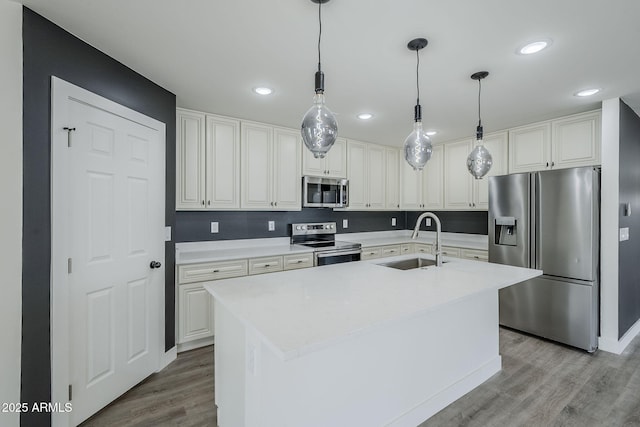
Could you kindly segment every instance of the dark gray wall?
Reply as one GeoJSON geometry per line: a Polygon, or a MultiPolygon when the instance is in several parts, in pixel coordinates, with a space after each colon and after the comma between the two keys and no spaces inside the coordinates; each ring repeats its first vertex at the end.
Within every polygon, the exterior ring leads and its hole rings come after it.
{"type": "MultiPolygon", "coordinates": [[[[379,212],[361,211],[334,211],[329,209],[306,208],[299,212],[265,212],[235,211],[192,212],[177,212],[174,238],[176,242],[281,237],[288,237],[288,224],[295,223],[333,221],[337,222],[339,233],[412,229],[420,212],[388,211],[379,212]],[[210,234],[210,223],[213,221],[219,222],[219,234],[210,234]],[[268,220],[275,220],[276,230],[272,232],[267,231],[268,220]],[[342,219],[348,219],[349,226],[346,230],[342,228],[342,219]],[[397,220],[396,227],[391,226],[391,220],[394,216],[397,220]]],[[[442,222],[443,231],[476,234],[487,234],[488,220],[486,211],[471,212],[436,211],[442,222]]],[[[435,230],[435,225],[428,228],[423,226],[422,229],[435,230]]]]}
{"type": "Polygon", "coordinates": [[[637,266],[640,255],[640,196],[640,118],[631,108],[621,101],[620,103],[619,192],[620,207],[619,212],[619,228],[630,227],[630,240],[619,243],[619,312],[619,339],[640,317],[640,271],[637,266]],[[631,216],[624,216],[624,203],[631,203],[631,216]]]}
{"type": "MultiPolygon", "coordinates": [[[[50,402],[50,259],[51,236],[50,219],[50,80],[53,75],[156,119],[166,124],[166,224],[174,226],[175,216],[175,96],[152,82],[58,27],[29,9],[23,8],[23,119],[24,191],[23,214],[22,367],[21,402],[50,402]]],[[[175,244],[166,243],[165,310],[166,325],[165,334],[167,349],[173,347],[175,341],[174,278],[175,244]]],[[[21,415],[21,426],[49,426],[51,416],[46,413],[28,412],[21,415]]]]}

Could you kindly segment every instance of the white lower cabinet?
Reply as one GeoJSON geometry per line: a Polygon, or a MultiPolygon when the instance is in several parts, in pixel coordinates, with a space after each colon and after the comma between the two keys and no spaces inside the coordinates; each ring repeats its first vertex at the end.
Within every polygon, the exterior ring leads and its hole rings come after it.
{"type": "Polygon", "coordinates": [[[191,283],[193,284],[180,285],[178,297],[179,303],[179,324],[178,343],[183,343],[195,340],[213,337],[213,303],[211,295],[204,288],[201,283],[191,283]]]}
{"type": "Polygon", "coordinates": [[[480,250],[472,249],[461,248],[460,253],[460,257],[464,259],[468,259],[472,260],[488,262],[488,251],[484,250],[480,250]]]}
{"type": "Polygon", "coordinates": [[[382,256],[382,247],[368,247],[362,249],[361,258],[361,260],[365,260],[379,258],[382,256]]]}

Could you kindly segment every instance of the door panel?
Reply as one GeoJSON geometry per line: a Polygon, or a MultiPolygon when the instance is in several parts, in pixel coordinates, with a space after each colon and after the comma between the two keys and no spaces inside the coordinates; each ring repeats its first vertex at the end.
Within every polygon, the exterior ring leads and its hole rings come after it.
{"type": "Polygon", "coordinates": [[[149,269],[151,260],[163,261],[164,191],[164,146],[160,141],[157,131],[96,107],[70,100],[69,113],[77,129],[69,152],[70,164],[69,250],[73,268],[69,276],[70,320],[70,379],[74,388],[71,421],[74,426],[83,421],[156,370],[159,362],[160,348],[160,294],[164,279],[164,269],[149,269]]]}
{"type": "Polygon", "coordinates": [[[543,270],[545,275],[549,275],[591,281],[596,279],[596,248],[598,244],[598,217],[596,209],[597,203],[597,182],[594,178],[594,172],[591,167],[540,172],[536,176],[536,197],[537,201],[536,226],[538,231],[536,244],[537,260],[536,268],[543,270]]]}

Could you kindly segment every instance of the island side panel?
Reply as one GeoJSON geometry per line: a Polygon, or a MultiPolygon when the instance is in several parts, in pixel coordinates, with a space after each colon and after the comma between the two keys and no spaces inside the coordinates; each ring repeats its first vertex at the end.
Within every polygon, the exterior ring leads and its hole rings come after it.
{"type": "MultiPolygon", "coordinates": [[[[259,336],[250,332],[245,335],[246,348],[235,357],[244,358],[250,353],[251,364],[240,377],[219,384],[221,388],[245,378],[244,424],[219,422],[221,427],[237,426],[256,427],[305,427],[366,425],[371,426],[415,426],[480,384],[500,370],[501,360],[498,351],[498,298],[496,290],[491,290],[444,305],[438,309],[368,328],[332,345],[299,357],[284,361],[262,342],[259,336]]],[[[225,408],[226,400],[219,403],[221,412],[240,410],[241,406],[225,408]]],[[[216,343],[216,350],[221,352],[223,343],[216,343]]],[[[216,378],[223,367],[216,365],[216,378]]],[[[233,419],[242,420],[240,414],[233,419]]],[[[230,351],[223,351],[230,358],[230,351]]],[[[219,329],[216,322],[216,335],[219,329]]]]}
{"type": "Polygon", "coordinates": [[[214,322],[215,334],[214,357],[214,397],[217,408],[217,419],[219,427],[230,426],[245,426],[245,402],[246,342],[245,325],[214,297],[214,322]]]}

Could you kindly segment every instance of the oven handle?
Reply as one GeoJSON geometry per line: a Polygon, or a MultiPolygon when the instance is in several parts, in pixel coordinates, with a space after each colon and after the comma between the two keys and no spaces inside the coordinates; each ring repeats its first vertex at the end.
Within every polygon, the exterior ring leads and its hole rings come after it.
{"type": "Polygon", "coordinates": [[[357,250],[335,251],[318,253],[316,254],[317,258],[323,258],[335,256],[349,255],[353,255],[362,253],[362,249],[357,249],[357,250]]]}

